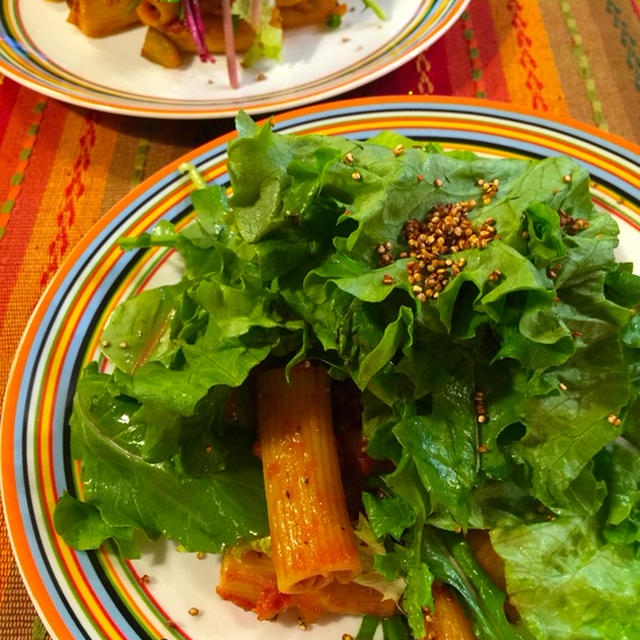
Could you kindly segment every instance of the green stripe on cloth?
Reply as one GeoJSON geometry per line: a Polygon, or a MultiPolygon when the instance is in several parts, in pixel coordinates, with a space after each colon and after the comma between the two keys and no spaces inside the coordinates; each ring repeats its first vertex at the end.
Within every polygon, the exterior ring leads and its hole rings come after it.
{"type": "Polygon", "coordinates": [[[583,46],[583,40],[578,28],[570,6],[568,0],[560,0],[559,3],[568,29],[573,41],[572,52],[578,63],[580,74],[584,81],[585,88],[591,107],[595,124],[602,129],[608,131],[609,127],[603,114],[602,103],[597,93],[596,86],[586,53],[583,46]]]}
{"type": "Polygon", "coordinates": [[[51,637],[47,631],[45,627],[39,618],[35,618],[32,631],[32,640],[51,640],[51,637]]]}

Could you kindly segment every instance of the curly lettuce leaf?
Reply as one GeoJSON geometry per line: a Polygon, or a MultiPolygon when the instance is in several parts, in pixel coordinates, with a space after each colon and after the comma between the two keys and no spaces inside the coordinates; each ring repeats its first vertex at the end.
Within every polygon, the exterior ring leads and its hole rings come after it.
{"type": "Polygon", "coordinates": [[[549,522],[495,530],[491,534],[493,546],[505,562],[507,588],[512,602],[535,637],[548,640],[565,637],[619,640],[637,638],[640,631],[640,617],[637,606],[640,583],[640,559],[632,547],[603,543],[599,538],[597,524],[594,519],[570,518],[559,518],[549,522]]]}
{"type": "MultiPolygon", "coordinates": [[[[225,435],[223,452],[207,450],[206,444],[213,448],[219,441],[209,403],[202,407],[199,419],[191,419],[182,425],[194,437],[193,430],[200,430],[198,455],[216,460],[212,470],[200,462],[195,473],[192,450],[189,459],[190,470],[180,463],[180,455],[153,462],[143,455],[149,437],[145,423],[140,421],[138,403],[119,393],[110,377],[89,368],[79,381],[71,420],[72,434],[72,456],[83,459],[83,507],[68,499],[61,504],[59,517],[60,531],[71,545],[82,544],[81,548],[96,548],[108,538],[114,539],[124,553],[134,556],[137,550],[131,532],[141,531],[151,540],[165,535],[188,550],[217,552],[241,539],[264,536],[268,531],[261,466],[251,452],[251,433],[236,429],[225,435]],[[217,456],[224,452],[224,461],[217,456]]],[[[153,429],[172,429],[170,416],[154,416],[153,429]]],[[[178,441],[174,444],[181,450],[190,449],[190,441],[178,441]]]]}
{"type": "Polygon", "coordinates": [[[282,26],[273,23],[272,15],[276,6],[275,0],[259,0],[258,21],[254,19],[252,8],[253,0],[235,0],[231,5],[232,14],[252,25],[255,32],[254,40],[248,51],[244,54],[243,61],[244,66],[250,66],[261,58],[279,59],[281,54],[283,41],[282,26]]]}

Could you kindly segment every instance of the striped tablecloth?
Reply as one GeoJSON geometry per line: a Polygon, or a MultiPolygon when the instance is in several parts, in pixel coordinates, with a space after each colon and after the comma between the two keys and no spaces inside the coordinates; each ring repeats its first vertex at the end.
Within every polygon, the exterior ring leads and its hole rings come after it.
{"type": "MultiPolygon", "coordinates": [[[[29,90],[0,75],[0,275],[0,387],[4,388],[14,354],[26,322],[41,293],[67,253],[97,219],[136,184],[188,150],[234,127],[232,120],[167,121],[119,116],[72,107],[29,90]]],[[[461,96],[506,102],[544,114],[573,118],[640,143],[640,0],[473,0],[453,28],[426,52],[385,77],[349,95],[415,94],[461,96]]],[[[0,517],[0,638],[10,640],[47,637],[25,590],[13,559],[4,523],[0,517]]]]}

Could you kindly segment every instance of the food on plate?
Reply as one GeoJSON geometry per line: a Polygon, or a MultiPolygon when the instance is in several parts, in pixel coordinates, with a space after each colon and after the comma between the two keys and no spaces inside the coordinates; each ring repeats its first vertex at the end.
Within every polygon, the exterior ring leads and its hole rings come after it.
{"type": "Polygon", "coordinates": [[[284,371],[277,368],[261,372],[257,376],[258,443],[263,470],[270,537],[271,553],[279,591],[289,594],[308,592],[335,580],[344,583],[351,581],[363,571],[351,526],[340,475],[340,468],[333,430],[330,379],[324,368],[298,366],[291,370],[288,379],[284,371]]]}
{"type": "Polygon", "coordinates": [[[72,0],[69,4],[68,22],[75,25],[86,35],[90,37],[102,37],[119,32],[140,22],[134,7],[129,0],[115,0],[108,2],[104,0],[72,0]]]}
{"type": "Polygon", "coordinates": [[[67,543],[78,549],[94,549],[109,541],[127,558],[139,553],[138,536],[169,539],[186,552],[223,553],[217,594],[266,621],[290,610],[312,623],[328,612],[361,614],[360,638],[371,638],[379,626],[385,638],[632,638],[640,636],[640,396],[640,277],[615,257],[619,229],[614,218],[593,206],[586,168],[565,156],[536,159],[488,157],[384,131],[365,141],[332,136],[280,134],[240,113],[237,118],[238,135],[228,146],[229,186],[205,183],[194,167],[184,166],[194,182],[194,219],[183,226],[161,221],[151,232],[120,240],[124,249],[163,247],[179,252],[185,267],[180,280],[136,293],[115,308],[101,334],[101,356],[85,368],[77,383],[70,423],[71,453],[82,462],[80,495],[61,495],[54,524],[67,543]]]}
{"type": "Polygon", "coordinates": [[[395,599],[387,597],[377,589],[357,582],[343,582],[332,580],[308,590],[291,593],[282,592],[278,585],[272,558],[263,552],[250,549],[241,550],[234,548],[225,553],[222,561],[219,584],[216,590],[220,597],[230,601],[244,609],[255,612],[259,620],[272,620],[292,608],[308,624],[316,621],[326,614],[357,614],[375,616],[381,618],[393,616],[397,611],[395,599]]]}
{"type": "Polygon", "coordinates": [[[146,32],[145,37],[141,51],[141,55],[152,62],[160,64],[166,68],[176,68],[180,66],[182,60],[180,52],[173,42],[161,32],[150,26],[146,32]]]}
{"type": "MultiPolygon", "coordinates": [[[[337,27],[348,6],[336,0],[202,0],[141,0],[133,3],[120,0],[70,0],[69,22],[76,25],[87,36],[100,37],[119,32],[133,25],[141,24],[148,28],[140,54],[147,59],[168,68],[180,67],[183,53],[197,53],[203,62],[215,60],[212,54],[221,53],[226,54],[230,83],[235,88],[239,86],[236,56],[237,52],[244,53],[243,64],[249,66],[261,57],[279,59],[282,46],[282,30],[313,24],[325,25],[329,28],[337,27]]],[[[364,8],[371,8],[380,18],[384,17],[384,12],[375,0],[363,0],[364,8]]]]}

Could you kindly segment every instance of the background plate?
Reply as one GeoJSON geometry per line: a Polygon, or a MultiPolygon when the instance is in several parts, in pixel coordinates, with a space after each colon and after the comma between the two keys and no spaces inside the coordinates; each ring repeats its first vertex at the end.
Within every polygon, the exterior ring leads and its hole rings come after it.
{"type": "Polygon", "coordinates": [[[197,57],[170,71],[139,57],[145,31],[142,27],[104,38],[88,38],[66,20],[68,9],[66,2],[46,0],[0,0],[0,71],[29,87],[67,102],[101,110],[139,116],[170,118],[212,118],[233,116],[239,108],[255,113],[273,112],[333,96],[366,83],[396,68],[437,40],[461,14],[469,0],[378,0],[389,18],[381,22],[371,10],[364,10],[362,0],[344,0],[349,8],[339,29],[332,31],[320,26],[288,30],[285,34],[282,58],[280,62],[265,62],[250,69],[240,69],[241,87],[236,91],[229,87],[224,56],[216,56],[217,64],[202,64],[197,57]],[[255,80],[259,72],[264,72],[264,80],[255,80]]]}
{"type": "MultiPolygon", "coordinates": [[[[117,237],[147,231],[162,218],[183,224],[189,218],[191,182],[177,170],[183,160],[193,162],[207,180],[227,185],[225,146],[234,134],[230,133],[196,150],[157,173],[106,214],[71,253],[44,294],[23,337],[7,387],[0,437],[0,462],[6,520],[17,561],[36,608],[55,639],[106,639],[189,638],[196,640],[220,638],[221,630],[227,640],[249,640],[257,635],[266,640],[297,638],[302,634],[295,620],[277,624],[255,621],[254,616],[218,599],[214,592],[218,572],[217,558],[176,552],[170,544],[149,545],[140,561],[124,562],[107,550],[80,554],[66,547],[53,530],[52,513],[59,494],[76,485],[77,468],[69,457],[67,419],[76,377],[83,364],[94,356],[101,328],[114,305],[134,291],[176,278],[180,268],[174,254],[164,250],[124,253],[116,245],[117,237]],[[188,609],[196,606],[201,613],[190,617],[188,609]]],[[[377,97],[370,100],[347,101],[299,110],[275,118],[276,130],[301,133],[313,132],[364,139],[384,129],[394,129],[410,137],[439,142],[448,148],[465,148],[490,155],[539,157],[566,153],[582,163],[591,174],[594,203],[617,218],[621,231],[620,259],[630,261],[640,255],[640,192],[639,149],[629,143],[575,123],[548,120],[491,103],[377,97]]],[[[341,618],[315,625],[303,636],[309,640],[332,640],[357,630],[357,620],[341,618]]]]}

